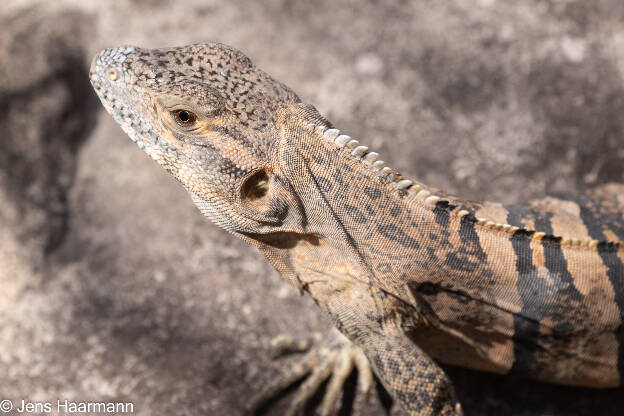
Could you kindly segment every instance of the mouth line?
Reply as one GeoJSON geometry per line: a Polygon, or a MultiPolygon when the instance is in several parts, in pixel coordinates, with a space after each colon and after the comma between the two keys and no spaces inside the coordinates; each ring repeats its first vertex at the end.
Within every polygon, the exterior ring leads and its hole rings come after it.
{"type": "MultiPolygon", "coordinates": [[[[135,142],[139,148],[150,156],[155,160],[169,157],[178,158],[179,155],[177,150],[169,146],[167,142],[161,139],[157,133],[148,122],[141,122],[130,109],[129,105],[125,103],[120,99],[110,99],[115,95],[108,89],[100,86],[96,91],[106,110],[112,115],[114,120],[122,129],[132,142],[135,142]]],[[[201,143],[192,143],[199,146],[204,145],[201,143]]],[[[97,80],[93,82],[95,88],[97,80]]]]}

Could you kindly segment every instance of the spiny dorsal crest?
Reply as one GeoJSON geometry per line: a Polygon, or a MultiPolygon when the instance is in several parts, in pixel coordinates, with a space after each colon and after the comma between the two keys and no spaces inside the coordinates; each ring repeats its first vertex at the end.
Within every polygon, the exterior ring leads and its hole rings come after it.
{"type": "Polygon", "coordinates": [[[467,221],[493,231],[503,232],[508,234],[569,247],[597,248],[603,250],[612,251],[624,249],[624,242],[617,241],[581,240],[574,238],[556,236],[540,231],[526,229],[508,224],[498,223],[485,218],[477,217],[459,204],[453,204],[410,180],[405,178],[399,173],[393,171],[390,167],[386,166],[384,160],[378,160],[379,154],[375,152],[370,152],[368,147],[360,144],[358,140],[353,139],[348,135],[343,134],[337,129],[311,123],[307,126],[326,140],[334,144],[338,150],[345,151],[357,160],[361,162],[374,172],[382,182],[391,182],[402,196],[410,195],[430,209],[443,209],[451,215],[457,216],[463,221],[467,221]]]}

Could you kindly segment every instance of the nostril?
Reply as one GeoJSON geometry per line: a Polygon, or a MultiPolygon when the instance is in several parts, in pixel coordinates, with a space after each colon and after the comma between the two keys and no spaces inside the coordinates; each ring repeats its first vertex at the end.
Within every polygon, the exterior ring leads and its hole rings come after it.
{"type": "Polygon", "coordinates": [[[118,72],[117,71],[113,69],[109,69],[107,72],[107,74],[110,80],[115,81],[119,78],[118,72]]]}

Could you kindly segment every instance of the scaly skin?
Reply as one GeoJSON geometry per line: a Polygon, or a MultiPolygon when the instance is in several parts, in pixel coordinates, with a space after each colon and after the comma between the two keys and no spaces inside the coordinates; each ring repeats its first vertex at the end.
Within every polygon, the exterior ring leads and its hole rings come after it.
{"type": "MultiPolygon", "coordinates": [[[[302,292],[310,294],[338,328],[364,354],[391,395],[409,415],[461,415],[451,382],[433,359],[485,371],[516,374],[556,383],[594,387],[618,387],[624,372],[624,214],[624,186],[612,184],[598,189],[587,199],[572,197],[549,198],[515,208],[493,203],[471,203],[452,197],[441,197],[432,189],[405,179],[376,161],[376,154],[335,130],[313,107],[302,103],[292,91],[254,66],[242,53],[221,44],[201,44],[178,48],[149,50],[130,47],[104,50],[92,61],[91,80],[106,109],[138,145],[184,185],[200,210],[213,221],[258,248],[275,267],[302,292]]],[[[347,361],[312,374],[302,401],[332,370],[341,375],[351,364],[347,361]]],[[[344,379],[339,374],[331,384],[333,394],[344,379]]],[[[332,347],[359,351],[344,341],[332,347]]],[[[289,411],[295,414],[302,400],[289,411]]],[[[323,408],[329,413],[335,403],[323,408]]]]}

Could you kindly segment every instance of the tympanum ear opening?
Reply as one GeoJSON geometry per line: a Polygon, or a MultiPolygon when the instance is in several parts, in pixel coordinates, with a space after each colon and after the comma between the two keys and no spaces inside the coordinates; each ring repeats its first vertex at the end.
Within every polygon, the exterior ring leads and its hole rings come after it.
{"type": "Polygon", "coordinates": [[[277,227],[281,226],[288,215],[290,206],[296,206],[296,201],[289,189],[288,185],[270,170],[263,168],[250,174],[244,180],[239,189],[240,207],[243,215],[260,223],[277,227]]]}
{"type": "Polygon", "coordinates": [[[269,193],[269,176],[266,170],[262,169],[251,174],[242,185],[241,190],[241,196],[243,200],[253,205],[259,204],[262,205],[261,201],[269,193]]]}

